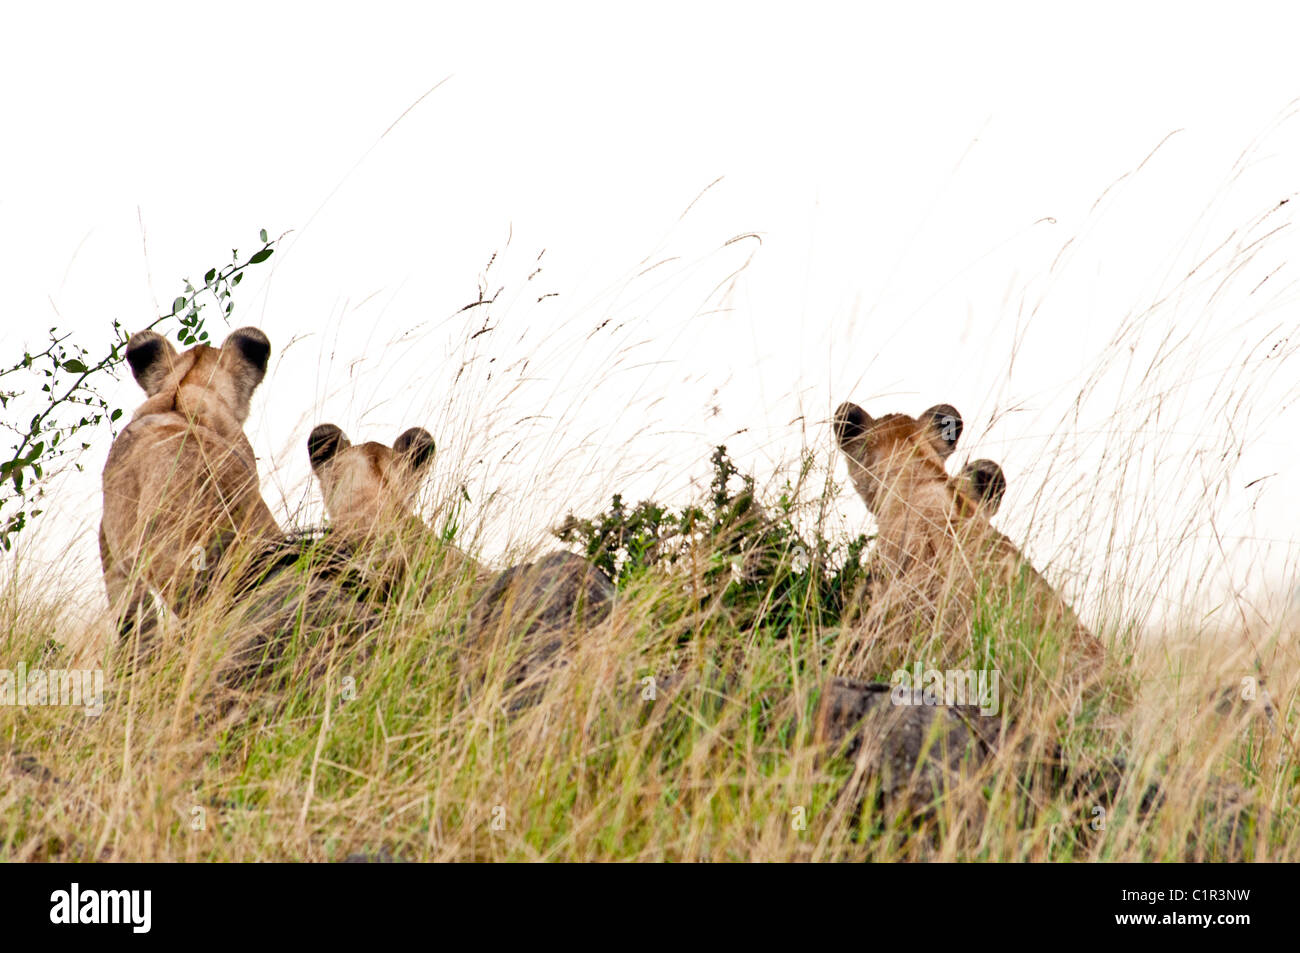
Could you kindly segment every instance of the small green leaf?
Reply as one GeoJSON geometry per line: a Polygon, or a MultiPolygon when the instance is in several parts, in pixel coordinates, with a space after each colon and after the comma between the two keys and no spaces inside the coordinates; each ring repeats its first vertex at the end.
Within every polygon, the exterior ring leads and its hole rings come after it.
{"type": "Polygon", "coordinates": [[[259,234],[260,236],[260,240],[265,243],[268,239],[268,234],[266,229],[261,229],[259,234]]]}
{"type": "Polygon", "coordinates": [[[205,283],[211,283],[215,277],[217,272],[215,268],[211,268],[205,275],[205,283]]]}
{"type": "Polygon", "coordinates": [[[264,261],[272,255],[273,249],[269,248],[265,248],[250,257],[249,264],[257,264],[264,261]]]}
{"type": "Polygon", "coordinates": [[[186,299],[183,295],[175,299],[173,303],[172,313],[174,314],[178,313],[184,309],[186,305],[186,299]]]}
{"type": "Polygon", "coordinates": [[[77,374],[85,374],[88,370],[87,366],[79,360],[73,359],[64,362],[63,367],[69,372],[77,374]]]}

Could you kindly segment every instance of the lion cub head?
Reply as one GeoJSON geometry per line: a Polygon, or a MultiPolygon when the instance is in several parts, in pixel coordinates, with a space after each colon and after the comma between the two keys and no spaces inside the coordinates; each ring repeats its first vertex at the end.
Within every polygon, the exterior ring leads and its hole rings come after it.
{"type": "Polygon", "coordinates": [[[265,377],[270,351],[270,342],[259,329],[248,327],[233,331],[219,348],[201,344],[179,354],[166,338],[149,329],[132,335],[127,345],[126,358],[134,377],[150,398],[136,411],[136,418],[152,413],[174,410],[226,436],[233,436],[248,418],[251,395],[265,377]]]}
{"type": "Polygon", "coordinates": [[[308,440],[308,451],[313,471],[321,484],[327,511],[335,530],[349,536],[367,536],[384,527],[403,524],[412,520],[415,497],[435,453],[434,439],[422,428],[411,428],[402,433],[391,447],[375,442],[353,445],[340,428],[332,424],[321,424],[313,429],[308,440]]]}
{"type": "Polygon", "coordinates": [[[914,512],[932,508],[946,512],[955,506],[972,514],[977,510],[990,517],[997,512],[1006,488],[1006,478],[998,463],[985,459],[969,462],[952,481],[945,467],[964,429],[961,415],[949,404],[938,404],[914,418],[900,413],[873,419],[857,404],[843,403],[834,414],[834,432],[848,462],[851,480],[872,514],[879,518],[902,506],[914,512]]]}

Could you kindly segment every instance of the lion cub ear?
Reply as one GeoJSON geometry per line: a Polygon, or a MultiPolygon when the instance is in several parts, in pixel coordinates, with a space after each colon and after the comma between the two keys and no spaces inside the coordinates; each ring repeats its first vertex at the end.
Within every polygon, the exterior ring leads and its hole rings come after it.
{"type": "Polygon", "coordinates": [[[348,439],[340,428],[332,424],[322,424],[315,427],[311,432],[308,439],[308,450],[312,468],[316,471],[340,452],[351,445],[348,439]]]}
{"type": "Polygon", "coordinates": [[[1007,483],[1003,469],[995,462],[986,458],[966,463],[958,477],[967,484],[972,494],[990,516],[998,511],[1006,490],[1007,483]]]}
{"type": "Polygon", "coordinates": [[[125,356],[135,378],[147,395],[152,397],[158,390],[174,366],[177,353],[174,347],[163,336],[152,330],[142,330],[132,335],[128,341],[125,356]]]}
{"type": "Polygon", "coordinates": [[[422,428],[415,427],[407,430],[400,435],[393,444],[393,450],[400,457],[405,459],[410,467],[415,470],[423,469],[431,461],[435,451],[434,441],[430,434],[422,428]]]}
{"type": "Polygon", "coordinates": [[[245,387],[247,397],[261,382],[265,376],[271,348],[268,338],[258,328],[246,327],[235,330],[227,337],[222,346],[222,351],[233,355],[240,369],[238,376],[241,384],[245,387]]]}
{"type": "Polygon", "coordinates": [[[833,430],[841,447],[863,435],[871,425],[872,421],[868,414],[859,406],[850,402],[845,402],[838,407],[833,418],[833,430]]]}
{"type": "Polygon", "coordinates": [[[945,458],[952,453],[962,432],[963,426],[962,418],[955,408],[947,404],[940,404],[929,408],[921,414],[918,420],[923,423],[927,423],[931,432],[931,441],[941,457],[945,458]]]}

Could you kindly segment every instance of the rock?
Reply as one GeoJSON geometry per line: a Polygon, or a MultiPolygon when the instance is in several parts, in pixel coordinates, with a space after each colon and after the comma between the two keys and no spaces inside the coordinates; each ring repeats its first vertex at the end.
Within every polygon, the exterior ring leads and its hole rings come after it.
{"type": "Polygon", "coordinates": [[[548,673],[567,662],[565,650],[567,641],[583,628],[603,621],[610,614],[616,589],[607,576],[584,559],[567,551],[556,551],[532,563],[521,564],[497,573],[470,611],[466,627],[466,648],[461,663],[475,673],[475,681],[482,681],[486,665],[507,645],[519,639],[519,647],[513,650],[516,658],[505,678],[506,688],[515,690],[506,707],[513,713],[536,702],[544,690],[548,673]]]}
{"type": "Polygon", "coordinates": [[[878,784],[883,808],[890,813],[900,810],[919,815],[929,814],[940,797],[965,776],[982,766],[1001,744],[1002,718],[981,715],[978,705],[951,705],[894,704],[891,685],[838,678],[833,678],[824,689],[815,723],[815,737],[820,743],[854,761],[867,780],[878,784]]]}
{"type": "Polygon", "coordinates": [[[577,555],[558,550],[535,562],[518,565],[498,573],[470,612],[471,637],[477,637],[492,627],[522,622],[526,631],[569,628],[574,625],[594,625],[608,616],[615,594],[614,585],[604,573],[577,555]]]}

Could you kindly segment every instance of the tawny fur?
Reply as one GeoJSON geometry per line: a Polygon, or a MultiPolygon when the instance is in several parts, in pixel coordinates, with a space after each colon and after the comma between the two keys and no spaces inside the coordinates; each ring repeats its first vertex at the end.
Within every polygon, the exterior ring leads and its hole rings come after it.
{"type": "Polygon", "coordinates": [[[411,552],[443,560],[443,568],[465,575],[474,593],[466,624],[469,639],[461,659],[468,667],[486,663],[507,641],[521,637],[527,640],[523,660],[514,668],[508,681],[519,683],[560,662],[565,634],[576,623],[597,621],[608,613],[615,589],[606,576],[577,555],[562,551],[495,573],[448,544],[433,545],[433,535],[412,510],[418,485],[433,457],[434,440],[420,427],[404,431],[391,448],[372,442],[353,446],[338,427],[324,423],[313,430],[307,443],[312,466],[320,482],[331,521],[331,531],[343,535],[354,552],[371,563],[372,570],[391,579],[403,575],[411,552]]]}
{"type": "Polygon", "coordinates": [[[280,537],[280,529],[260,493],[256,460],[242,427],[248,416],[250,396],[264,376],[270,344],[260,331],[248,327],[232,333],[220,349],[200,344],[179,355],[163,337],[149,330],[132,336],[126,353],[134,374],[148,396],[112,445],[103,473],[103,515],[99,537],[102,563],[110,605],[121,627],[128,630],[138,622],[147,631],[151,616],[140,614],[148,589],[152,588],[174,612],[184,615],[197,592],[209,585],[228,550],[243,543],[265,543],[280,537]]]}
{"type": "Polygon", "coordinates": [[[329,423],[315,427],[307,440],[310,461],[321,488],[336,545],[347,548],[356,567],[364,566],[366,574],[391,584],[404,578],[413,558],[441,557],[444,569],[486,579],[486,574],[472,559],[451,545],[431,547],[433,535],[413,510],[419,488],[434,458],[435,442],[423,428],[411,428],[399,436],[392,447],[374,441],[353,445],[339,428],[329,423]]]}
{"type": "Polygon", "coordinates": [[[835,413],[835,431],[854,485],[878,523],[876,558],[884,577],[867,616],[867,625],[886,632],[899,620],[909,620],[912,635],[918,624],[933,631],[952,648],[963,649],[971,644],[970,629],[978,591],[1010,601],[1023,629],[1059,632],[1070,655],[1088,668],[1105,656],[1101,642],[1085,627],[1068,604],[1032,566],[1016,546],[988,522],[992,509],[980,499],[981,482],[988,475],[968,468],[957,479],[949,476],[944,465],[961,433],[961,418],[948,404],[932,408],[917,418],[895,413],[874,420],[856,405],[845,403],[835,413]]]}

